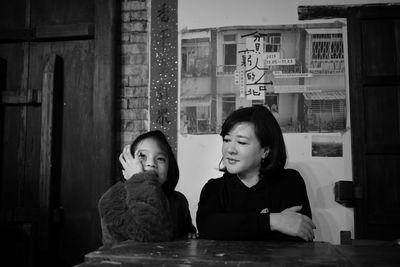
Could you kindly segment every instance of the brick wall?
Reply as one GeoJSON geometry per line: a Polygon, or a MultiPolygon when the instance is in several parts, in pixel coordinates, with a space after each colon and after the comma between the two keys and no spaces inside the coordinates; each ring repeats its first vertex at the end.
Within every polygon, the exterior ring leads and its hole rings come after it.
{"type": "Polygon", "coordinates": [[[120,64],[120,91],[118,99],[118,104],[119,112],[120,126],[119,138],[120,147],[116,147],[120,152],[124,145],[130,143],[140,134],[148,130],[148,94],[149,72],[149,35],[150,27],[149,23],[150,5],[149,0],[121,0],[121,22],[120,43],[120,56],[119,60],[120,64]]]}

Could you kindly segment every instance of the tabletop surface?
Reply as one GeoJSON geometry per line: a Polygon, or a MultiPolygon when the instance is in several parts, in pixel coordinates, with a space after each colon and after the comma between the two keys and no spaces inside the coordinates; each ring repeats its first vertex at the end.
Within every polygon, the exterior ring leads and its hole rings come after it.
{"type": "Polygon", "coordinates": [[[324,242],[301,243],[289,242],[243,241],[222,241],[197,239],[155,243],[141,243],[126,241],[109,248],[102,248],[87,254],[84,261],[79,267],[99,266],[103,267],[120,265],[125,266],[242,266],[348,266],[400,266],[400,247],[388,246],[337,246],[324,242]]]}

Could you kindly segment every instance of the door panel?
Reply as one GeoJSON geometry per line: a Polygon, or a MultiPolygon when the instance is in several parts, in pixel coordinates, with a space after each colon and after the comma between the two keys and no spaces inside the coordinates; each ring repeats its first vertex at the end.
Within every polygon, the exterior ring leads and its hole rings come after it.
{"type": "Polygon", "coordinates": [[[71,266],[83,261],[83,255],[101,246],[101,231],[96,202],[110,184],[114,172],[113,163],[115,159],[114,142],[114,51],[113,47],[116,4],[115,0],[52,0],[24,1],[17,0],[12,2],[0,1],[0,85],[2,92],[0,120],[1,125],[0,200],[0,228],[1,236],[10,238],[2,241],[10,248],[6,252],[13,259],[20,258],[29,260],[13,264],[19,266],[41,266],[52,261],[53,266],[71,266]],[[53,122],[53,126],[62,134],[48,138],[55,143],[42,143],[44,134],[49,127],[41,131],[42,126],[50,120],[42,120],[42,111],[49,111],[51,105],[43,105],[43,74],[49,58],[60,58],[61,75],[56,87],[63,90],[62,103],[55,104],[55,108],[61,109],[61,116],[53,122]],[[41,159],[48,152],[53,155],[52,146],[60,146],[55,161],[41,159]],[[29,244],[29,248],[18,250],[22,243],[29,244]],[[43,175],[43,167],[47,172],[43,175]]]}
{"type": "Polygon", "coordinates": [[[388,144],[400,144],[400,132],[395,129],[399,129],[399,117],[394,114],[398,113],[398,88],[394,87],[384,86],[379,87],[373,86],[364,87],[365,106],[367,107],[365,111],[365,125],[366,129],[365,134],[366,145],[381,144],[381,145],[388,144]]]}
{"type": "Polygon", "coordinates": [[[70,0],[67,1],[63,0],[41,0],[39,1],[31,1],[31,7],[32,11],[31,20],[31,26],[35,27],[38,26],[49,26],[67,24],[94,22],[94,5],[95,7],[94,1],[70,0]]]}
{"type": "Polygon", "coordinates": [[[362,41],[363,51],[363,72],[365,76],[373,76],[371,77],[382,76],[397,75],[397,68],[396,57],[392,54],[384,51],[396,51],[396,40],[393,35],[395,32],[395,20],[391,19],[384,19],[386,18],[378,20],[368,19],[361,22],[362,41]]]}
{"type": "Polygon", "coordinates": [[[365,239],[387,239],[392,240],[400,237],[400,77],[400,6],[365,6],[350,8],[348,28],[349,32],[350,97],[352,135],[353,165],[353,175],[358,194],[355,207],[355,224],[356,238],[365,239]]]}
{"type": "Polygon", "coordinates": [[[89,162],[93,156],[89,153],[92,142],[92,123],[93,73],[94,56],[93,41],[77,41],[42,43],[32,43],[31,54],[32,63],[31,72],[31,87],[41,86],[41,76],[36,73],[43,69],[50,54],[57,54],[63,61],[63,87],[62,116],[61,159],[61,177],[54,181],[58,186],[59,193],[57,199],[53,199],[53,205],[63,207],[63,221],[55,234],[59,239],[59,245],[62,252],[59,260],[66,266],[79,261],[92,245],[82,233],[90,232],[94,220],[98,220],[97,216],[90,213],[90,202],[87,197],[91,195],[91,170],[89,162]],[[77,243],[81,246],[73,245],[77,243]]]}

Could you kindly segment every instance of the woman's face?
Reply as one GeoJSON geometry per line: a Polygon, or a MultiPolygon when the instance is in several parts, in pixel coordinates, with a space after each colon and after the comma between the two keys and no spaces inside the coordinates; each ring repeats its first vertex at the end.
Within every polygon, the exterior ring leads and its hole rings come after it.
{"type": "Polygon", "coordinates": [[[251,123],[242,122],[235,125],[223,138],[222,152],[224,165],[226,166],[228,172],[232,174],[237,174],[242,179],[256,175],[258,175],[262,159],[268,154],[268,148],[262,148],[255,134],[254,125],[251,123]]]}
{"type": "Polygon", "coordinates": [[[169,164],[167,153],[162,149],[157,141],[151,138],[147,138],[140,142],[136,148],[135,155],[141,163],[145,172],[152,171],[156,172],[159,178],[160,184],[164,184],[167,179],[168,170],[169,164]]]}

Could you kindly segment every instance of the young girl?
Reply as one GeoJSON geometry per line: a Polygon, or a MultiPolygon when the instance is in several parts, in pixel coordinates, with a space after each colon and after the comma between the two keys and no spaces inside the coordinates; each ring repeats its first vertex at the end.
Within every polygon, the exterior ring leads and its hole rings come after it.
{"type": "Polygon", "coordinates": [[[311,211],[304,181],[297,171],[290,169],[284,169],[286,161],[286,151],[282,133],[279,125],[270,111],[265,106],[254,106],[236,110],[230,114],[223,124],[221,134],[223,140],[222,151],[224,167],[222,169],[225,173],[221,178],[210,179],[202,189],[197,214],[197,224],[200,238],[242,240],[250,239],[271,240],[301,240],[312,241],[314,237],[313,231],[315,227],[311,219],[311,211]]]}
{"type": "Polygon", "coordinates": [[[130,146],[126,146],[119,158],[123,168],[122,174],[126,180],[115,184],[106,192],[101,197],[98,204],[102,227],[103,243],[107,245],[126,240],[132,240],[146,242],[166,241],[183,237],[192,237],[196,235],[196,230],[192,223],[187,200],[183,194],[174,190],[179,178],[179,169],[173,152],[164,134],[157,130],[140,135],[130,146]]]}

